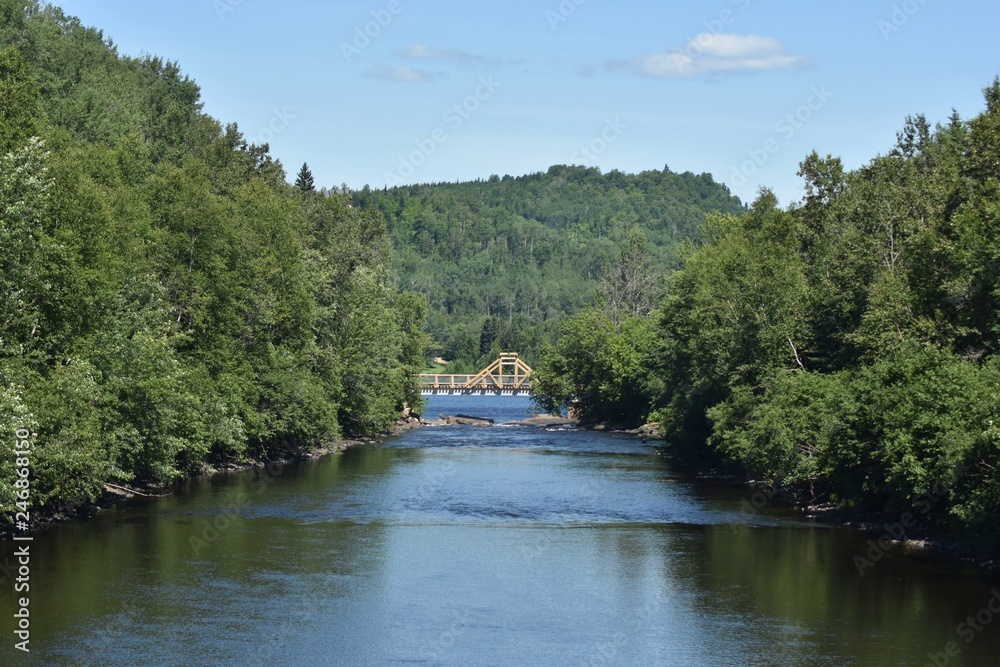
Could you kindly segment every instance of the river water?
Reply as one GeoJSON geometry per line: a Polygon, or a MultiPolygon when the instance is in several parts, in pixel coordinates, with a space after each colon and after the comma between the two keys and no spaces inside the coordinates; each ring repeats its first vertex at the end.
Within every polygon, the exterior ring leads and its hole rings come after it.
{"type": "MultiPolygon", "coordinates": [[[[655,453],[650,443],[609,434],[498,426],[429,428],[313,462],[228,475],[189,483],[169,498],[136,500],[93,518],[39,532],[31,544],[30,655],[15,651],[13,578],[3,577],[0,664],[79,665],[628,665],[744,666],[749,665],[1000,665],[1000,612],[1000,582],[958,563],[890,550],[859,573],[855,558],[870,552],[869,538],[843,528],[815,525],[771,504],[750,512],[746,490],[690,478],[655,453]]],[[[529,405],[524,398],[434,397],[427,413],[464,412],[506,419],[524,418],[529,405]]],[[[10,565],[14,545],[3,545],[10,565]]]]}

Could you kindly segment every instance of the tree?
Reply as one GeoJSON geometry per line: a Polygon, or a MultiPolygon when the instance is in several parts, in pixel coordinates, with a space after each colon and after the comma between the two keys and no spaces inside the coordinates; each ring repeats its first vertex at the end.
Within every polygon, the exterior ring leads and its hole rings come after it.
{"type": "MultiPolygon", "coordinates": [[[[393,268],[400,286],[428,295],[428,327],[435,344],[448,350],[446,356],[461,368],[477,368],[488,347],[503,346],[537,362],[544,346],[553,343],[566,319],[590,305],[593,291],[604,277],[610,278],[612,266],[636,268],[643,262],[622,263],[621,248],[640,229],[652,273],[665,272],[675,265],[678,246],[697,237],[701,219],[711,210],[742,214],[742,203],[708,175],[680,174],[659,170],[630,175],[616,170],[603,175],[597,168],[554,166],[545,173],[403,187],[383,190],[360,189],[349,194],[356,209],[377,208],[385,217],[394,247],[393,268]],[[511,326],[510,341],[491,336],[486,346],[478,345],[484,319],[491,314],[511,326]]],[[[656,294],[647,293],[636,302],[626,293],[626,309],[650,312],[655,306],[656,294]]],[[[628,291],[635,281],[625,278],[626,269],[615,283],[628,291]]]]}
{"type": "Polygon", "coordinates": [[[304,193],[315,191],[314,178],[312,173],[307,163],[304,163],[299,171],[296,179],[295,186],[299,191],[304,193]]]}
{"type": "Polygon", "coordinates": [[[592,421],[608,420],[631,425],[641,423],[649,413],[650,397],[656,393],[651,386],[653,379],[649,362],[657,341],[653,319],[646,317],[630,317],[616,325],[602,308],[589,308],[569,319],[563,327],[562,336],[554,347],[549,349],[535,368],[533,379],[536,403],[543,409],[550,412],[576,404],[583,418],[592,421]]]}
{"type": "Polygon", "coordinates": [[[499,339],[505,328],[503,320],[490,316],[483,323],[480,335],[479,353],[481,357],[489,354],[493,348],[495,342],[499,339]]]}
{"type": "MultiPolygon", "coordinates": [[[[48,4],[0,1],[0,425],[34,432],[31,500],[35,509],[71,511],[100,497],[109,481],[137,486],[164,483],[211,465],[267,459],[326,446],[341,434],[368,435],[386,431],[398,417],[404,400],[415,404],[420,392],[412,376],[422,365],[426,303],[422,294],[401,296],[391,280],[389,239],[381,212],[350,207],[347,196],[304,196],[315,187],[306,164],[295,188],[267,147],[249,144],[235,125],[224,125],[203,113],[198,86],[175,64],[155,57],[122,58],[102,34],[48,4]]],[[[13,449],[0,450],[0,525],[11,518],[13,449]]]]}
{"type": "Polygon", "coordinates": [[[617,327],[628,317],[644,316],[651,313],[660,296],[659,282],[661,273],[653,266],[651,249],[645,235],[640,228],[634,227],[629,232],[628,236],[621,247],[618,259],[606,269],[598,287],[601,300],[609,316],[617,327]]]}
{"type": "Polygon", "coordinates": [[[425,333],[428,306],[425,296],[415,292],[404,292],[397,298],[396,307],[403,341],[400,351],[400,362],[405,372],[403,397],[406,404],[419,411],[421,406],[421,388],[417,375],[423,370],[426,352],[431,338],[425,333]]]}
{"type": "Polygon", "coordinates": [[[32,79],[30,66],[18,50],[12,47],[1,47],[0,52],[0,156],[24,143],[27,139],[38,134],[43,113],[39,98],[39,91],[32,79]]]}
{"type": "Polygon", "coordinates": [[[45,293],[44,282],[43,251],[40,231],[49,212],[52,183],[46,164],[50,156],[41,139],[33,138],[20,149],[4,155],[0,154],[0,247],[3,251],[0,255],[0,355],[26,356],[38,341],[41,327],[40,305],[45,293]]]}
{"type": "MultiPolygon", "coordinates": [[[[745,215],[710,214],[700,232],[702,242],[684,247],[679,269],[672,273],[655,327],[638,327],[652,318],[626,317],[617,332],[610,317],[628,301],[620,269],[604,283],[605,307],[569,319],[556,346],[535,366],[536,401],[549,410],[573,401],[584,418],[601,421],[634,414],[649,404],[670,447],[684,446],[718,455],[742,474],[778,485],[806,502],[827,501],[924,520],[986,540],[986,546],[1000,547],[1000,419],[995,416],[1000,392],[1000,149],[1000,79],[985,90],[986,110],[966,124],[954,113],[946,125],[934,128],[921,116],[908,119],[894,150],[849,173],[838,158],[811,153],[799,167],[805,182],[805,199],[784,211],[766,188],[745,215]]],[[[625,266],[637,243],[618,260],[625,266]]]]}

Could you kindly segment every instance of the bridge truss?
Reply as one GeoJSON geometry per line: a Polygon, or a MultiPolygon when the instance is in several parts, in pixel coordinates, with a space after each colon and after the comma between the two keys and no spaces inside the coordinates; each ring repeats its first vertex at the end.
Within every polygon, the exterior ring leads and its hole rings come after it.
{"type": "Polygon", "coordinates": [[[421,390],[422,395],[482,395],[486,394],[503,395],[529,395],[532,388],[530,379],[533,369],[520,359],[518,353],[502,353],[498,359],[477,374],[473,375],[449,374],[420,374],[421,390]]]}

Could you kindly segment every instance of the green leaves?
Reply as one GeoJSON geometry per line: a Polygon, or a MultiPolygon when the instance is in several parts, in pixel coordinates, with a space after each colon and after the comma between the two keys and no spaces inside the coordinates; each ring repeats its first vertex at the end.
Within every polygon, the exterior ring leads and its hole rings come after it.
{"type": "Polygon", "coordinates": [[[43,125],[43,116],[39,90],[34,80],[32,68],[16,48],[8,46],[0,46],[0,156],[19,148],[32,137],[38,136],[43,125]]]}
{"type": "Polygon", "coordinates": [[[626,174],[615,170],[606,174],[592,168],[556,165],[545,173],[465,182],[402,187],[383,191],[367,189],[352,193],[352,203],[359,208],[376,207],[386,219],[395,249],[393,266],[400,285],[428,296],[429,328],[441,354],[469,371],[491,361],[485,346],[471,345],[470,336],[480,334],[491,316],[511,324],[520,354],[534,360],[545,344],[554,341],[564,320],[591,304],[594,290],[603,288],[605,300],[624,315],[647,314],[657,306],[653,282],[674,263],[676,246],[697,236],[704,213],[714,209],[738,213],[743,205],[709,175],[675,174],[668,170],[626,174]],[[622,263],[621,245],[634,236],[638,252],[622,263]]]}
{"type": "Polygon", "coordinates": [[[967,174],[988,193],[995,194],[1000,180],[1000,77],[997,77],[984,91],[987,108],[985,113],[969,122],[970,133],[967,150],[968,159],[967,166],[967,174]]]}
{"type": "Polygon", "coordinates": [[[347,431],[353,434],[369,433],[385,430],[398,418],[406,385],[403,368],[397,365],[402,355],[402,341],[398,330],[399,323],[392,309],[394,300],[390,291],[378,274],[366,268],[358,267],[353,273],[339,303],[339,315],[334,334],[335,348],[338,352],[338,367],[344,394],[341,405],[340,418],[347,431]]]}
{"type": "MultiPolygon", "coordinates": [[[[30,58],[11,48],[0,48],[0,354],[0,424],[37,431],[33,500],[38,505],[71,509],[101,497],[106,482],[167,483],[211,463],[280,457],[330,444],[343,434],[368,435],[390,428],[405,401],[417,405],[420,393],[413,375],[423,363],[426,301],[416,294],[399,295],[390,284],[390,246],[381,214],[348,207],[347,197],[287,186],[284,171],[264,147],[248,145],[234,124],[225,127],[201,113],[198,88],[174,64],[158,58],[122,59],[100,35],[54,8],[3,4],[0,10],[18,16],[0,26],[0,39],[16,41],[30,58]]],[[[0,478],[0,508],[9,508],[13,465],[4,465],[0,478]]]]}
{"type": "Polygon", "coordinates": [[[571,406],[578,407],[583,419],[595,421],[609,420],[622,424],[635,425],[649,414],[649,396],[653,394],[653,379],[649,374],[648,361],[653,353],[656,340],[652,319],[644,317],[629,317],[617,325],[606,312],[592,307],[569,319],[555,348],[548,351],[537,366],[532,380],[536,394],[535,400],[544,409],[552,411],[571,406]]]}
{"type": "Polygon", "coordinates": [[[41,318],[40,305],[46,289],[43,278],[43,238],[42,223],[48,214],[51,183],[48,176],[46,165],[48,154],[41,139],[31,138],[24,146],[0,157],[0,355],[29,355],[37,342],[41,318]]]}
{"type": "Polygon", "coordinates": [[[670,443],[707,447],[758,480],[774,482],[808,500],[834,500],[894,512],[913,511],[955,529],[986,536],[1000,544],[1000,412],[1000,376],[995,355],[1000,351],[1000,205],[1000,78],[986,89],[986,111],[966,124],[954,114],[946,126],[933,127],[921,116],[909,118],[893,151],[848,174],[838,158],[807,155],[800,168],[806,184],[803,203],[782,211],[772,193],[764,190],[745,215],[710,214],[702,228],[703,243],[687,245],[680,254],[681,267],[670,276],[651,337],[614,329],[611,319],[594,310],[572,319],[537,371],[545,408],[579,400],[582,412],[593,421],[651,410],[670,443]]]}
{"type": "Polygon", "coordinates": [[[810,499],[832,498],[896,512],[921,507],[921,498],[932,492],[934,500],[921,513],[953,527],[999,538],[996,427],[1000,381],[992,355],[997,349],[996,179],[998,83],[987,89],[987,111],[966,125],[954,116],[948,126],[933,130],[922,116],[909,119],[895,151],[845,175],[838,160],[810,155],[799,173],[806,178],[806,201],[787,212],[777,211],[765,193],[743,219],[715,218],[707,223],[708,244],[691,251],[672,280],[662,319],[663,359],[659,366],[667,388],[660,409],[668,439],[694,435],[756,478],[775,482],[810,499]]]}
{"type": "Polygon", "coordinates": [[[763,391],[743,385],[734,386],[728,398],[710,409],[707,415],[715,427],[709,443],[727,458],[758,480],[765,480],[787,489],[801,489],[815,499],[818,493],[826,492],[831,468],[831,450],[844,434],[844,421],[854,400],[840,376],[808,372],[779,372],[763,382],[763,391]]]}
{"type": "Polygon", "coordinates": [[[315,191],[315,183],[313,175],[307,163],[303,163],[295,182],[295,187],[301,192],[306,193],[315,191]]]}

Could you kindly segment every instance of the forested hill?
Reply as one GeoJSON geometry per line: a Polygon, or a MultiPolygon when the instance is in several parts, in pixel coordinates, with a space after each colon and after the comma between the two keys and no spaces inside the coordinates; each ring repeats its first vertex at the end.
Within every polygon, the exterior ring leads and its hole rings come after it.
{"type": "Polygon", "coordinates": [[[967,121],[956,114],[936,126],[920,115],[906,120],[891,151],[850,172],[837,157],[810,154],[799,166],[806,190],[803,201],[783,211],[772,193],[764,191],[744,216],[715,215],[706,223],[704,239],[686,253],[655,313],[615,323],[603,307],[591,308],[569,322],[557,348],[536,366],[540,399],[550,407],[573,402],[592,420],[660,421],[668,443],[712,451],[757,480],[768,480],[810,503],[831,502],[885,512],[911,527],[918,522],[982,537],[1000,548],[1000,85],[1000,77],[984,88],[985,110],[967,121]]]}
{"type": "Polygon", "coordinates": [[[0,517],[13,518],[16,501],[52,510],[86,504],[104,493],[105,484],[132,485],[165,482],[210,464],[258,460],[330,444],[341,436],[386,430],[416,389],[410,377],[424,356],[423,303],[418,295],[396,293],[390,281],[390,244],[379,214],[350,207],[346,199],[288,186],[282,165],[270,157],[267,146],[249,145],[235,125],[224,125],[201,112],[200,90],[176,65],[155,57],[123,58],[101,34],[49,5],[0,0],[0,428],[5,442],[32,442],[30,482],[18,478],[11,446],[0,451],[0,517]]]}
{"type": "Polygon", "coordinates": [[[655,264],[664,270],[673,265],[679,243],[696,237],[708,211],[737,214],[744,210],[740,201],[708,174],[674,173],[668,169],[631,174],[615,171],[603,174],[596,168],[559,165],[542,172],[519,177],[506,176],[461,183],[444,183],[355,192],[352,199],[358,208],[377,207],[387,221],[395,249],[394,264],[401,286],[427,294],[431,306],[430,329],[442,355],[458,361],[458,368],[475,366],[503,347],[519,350],[531,357],[557,334],[562,322],[592,300],[594,289],[630,233],[640,230],[648,242],[655,264]]]}

